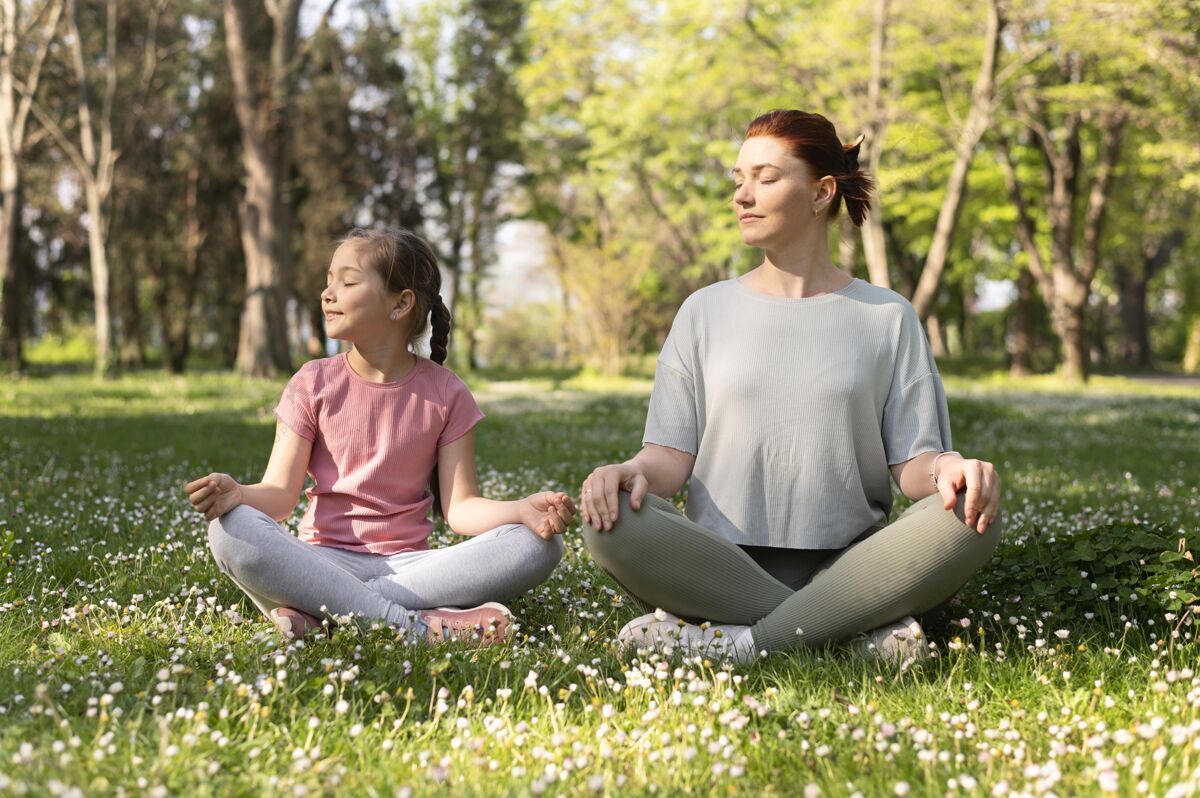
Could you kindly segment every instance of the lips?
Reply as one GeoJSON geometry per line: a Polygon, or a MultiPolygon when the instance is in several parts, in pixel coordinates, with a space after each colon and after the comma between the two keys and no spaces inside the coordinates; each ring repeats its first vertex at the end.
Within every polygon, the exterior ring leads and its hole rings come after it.
{"type": "Polygon", "coordinates": [[[744,223],[750,222],[762,219],[763,217],[758,215],[750,214],[743,214],[739,216],[739,222],[744,223]]]}

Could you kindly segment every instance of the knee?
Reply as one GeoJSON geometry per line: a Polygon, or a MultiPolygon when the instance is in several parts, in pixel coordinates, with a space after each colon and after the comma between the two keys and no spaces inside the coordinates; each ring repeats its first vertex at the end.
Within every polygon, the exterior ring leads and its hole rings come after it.
{"type": "Polygon", "coordinates": [[[544,580],[555,568],[561,560],[564,552],[564,543],[561,535],[555,535],[549,539],[544,539],[524,525],[517,525],[513,531],[518,533],[521,543],[521,562],[526,564],[530,571],[536,573],[539,577],[539,581],[544,580]]]}
{"type": "Polygon", "coordinates": [[[559,563],[563,556],[565,547],[562,535],[557,533],[547,540],[542,538],[531,531],[527,530],[528,534],[534,539],[534,560],[539,563],[548,575],[559,563]]]}
{"type": "Polygon", "coordinates": [[[962,533],[969,535],[974,538],[973,545],[964,548],[963,554],[969,561],[968,565],[973,572],[983,567],[997,549],[1003,530],[1003,513],[999,512],[996,518],[992,519],[982,534],[976,527],[967,526],[965,522],[965,492],[959,492],[955,506],[951,511],[942,511],[952,514],[958,522],[962,533]]]}
{"type": "Polygon", "coordinates": [[[642,539],[649,530],[651,519],[657,514],[667,513],[678,516],[679,512],[672,503],[656,495],[647,493],[636,511],[631,505],[629,492],[620,491],[618,495],[618,517],[608,531],[598,531],[585,522],[582,527],[584,543],[594,561],[610,573],[619,572],[643,556],[635,541],[642,539]]]}
{"type": "Polygon", "coordinates": [[[617,517],[610,530],[598,530],[586,522],[582,522],[582,534],[585,545],[592,558],[602,567],[608,569],[614,564],[614,560],[621,552],[622,533],[640,513],[645,512],[645,503],[640,510],[634,510],[630,503],[630,494],[624,490],[618,492],[618,508],[617,517]]]}
{"type": "Polygon", "coordinates": [[[222,570],[235,570],[241,572],[256,570],[266,557],[266,548],[258,538],[258,530],[266,516],[259,511],[241,504],[208,524],[207,542],[215,561],[222,570]]]}

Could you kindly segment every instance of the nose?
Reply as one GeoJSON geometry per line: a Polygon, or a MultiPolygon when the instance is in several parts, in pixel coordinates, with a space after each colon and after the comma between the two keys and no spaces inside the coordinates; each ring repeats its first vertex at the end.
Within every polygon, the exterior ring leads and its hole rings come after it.
{"type": "Polygon", "coordinates": [[[332,285],[328,285],[321,291],[320,300],[324,303],[328,303],[334,301],[334,295],[332,289],[332,285]]]}
{"type": "Polygon", "coordinates": [[[733,196],[733,202],[735,206],[748,207],[753,206],[753,196],[748,186],[750,181],[747,181],[739,187],[735,189],[733,196]]]}

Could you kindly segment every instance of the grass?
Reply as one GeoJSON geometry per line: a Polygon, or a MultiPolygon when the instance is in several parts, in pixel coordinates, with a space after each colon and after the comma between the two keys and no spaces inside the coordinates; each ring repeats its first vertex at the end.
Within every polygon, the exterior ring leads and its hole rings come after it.
{"type": "MultiPolygon", "coordinates": [[[[1122,588],[1099,595],[1033,590],[1094,566],[1070,556],[1072,539],[1099,528],[1160,536],[1165,550],[1200,528],[1200,391],[1110,379],[1094,391],[1065,390],[1047,380],[948,379],[956,447],[996,463],[1006,480],[1006,558],[1033,551],[1031,573],[1013,576],[1000,559],[969,584],[951,624],[931,631],[938,657],[903,674],[835,648],[773,656],[747,669],[700,661],[619,659],[609,641],[635,611],[591,564],[572,529],[564,562],[546,584],[512,604],[523,626],[512,645],[483,651],[404,646],[391,631],[339,629],[332,640],[283,645],[233,584],[216,570],[180,487],[186,479],[215,469],[257,480],[272,442],[271,409],[282,384],[213,374],[179,379],[144,373],[101,384],[79,375],[0,382],[0,750],[0,793],[169,794],[534,794],[966,795],[1115,794],[1191,795],[1200,790],[1200,679],[1194,671],[1197,647],[1187,606],[1170,611],[1149,588],[1135,601],[1122,588]]],[[[593,466],[627,456],[638,446],[649,384],[644,380],[600,380],[570,373],[472,384],[489,416],[478,432],[482,482],[488,495],[505,499],[550,486],[574,491],[593,466]]]]}

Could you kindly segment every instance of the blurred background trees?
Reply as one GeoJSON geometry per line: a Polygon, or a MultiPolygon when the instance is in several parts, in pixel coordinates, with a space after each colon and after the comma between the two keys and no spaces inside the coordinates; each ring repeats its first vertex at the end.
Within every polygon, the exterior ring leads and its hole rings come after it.
{"type": "Polygon", "coordinates": [[[868,226],[834,225],[830,247],[842,268],[911,298],[940,357],[1021,373],[1055,370],[1077,382],[1096,370],[1200,371],[1200,200],[1200,7],[1152,0],[1102,2],[829,0],[822,3],[656,0],[452,0],[1,0],[0,5],[0,360],[9,371],[58,360],[85,360],[103,376],[125,368],[228,368],[266,376],[328,351],[317,300],[332,249],[352,226],[397,225],[425,234],[439,254],[456,327],[451,356],[456,368],[592,367],[612,373],[645,363],[660,345],[678,305],[691,291],[755,267],[759,254],[741,246],[731,210],[729,169],[748,121],[771,107],[804,108],[829,115],[845,141],[864,135],[861,162],[876,175],[880,192],[868,226]]]}

